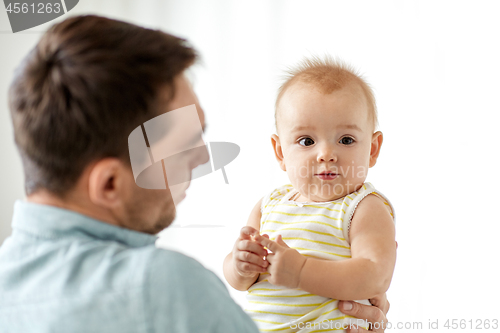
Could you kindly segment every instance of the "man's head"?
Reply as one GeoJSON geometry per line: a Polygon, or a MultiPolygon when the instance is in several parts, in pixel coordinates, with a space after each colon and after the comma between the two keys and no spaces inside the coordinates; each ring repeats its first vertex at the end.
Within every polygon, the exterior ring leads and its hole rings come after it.
{"type": "MultiPolygon", "coordinates": [[[[92,211],[95,217],[132,229],[152,233],[159,231],[170,224],[176,213],[169,191],[149,190],[141,189],[134,184],[128,152],[128,136],[133,129],[155,116],[194,103],[203,122],[203,114],[195,94],[182,73],[197,59],[196,53],[184,40],[160,31],[147,29],[123,22],[96,16],[80,16],[70,18],[52,27],[24,60],[17,72],[9,93],[10,108],[14,127],[15,141],[21,155],[25,174],[25,189],[29,199],[43,193],[81,211],[92,211]]],[[[196,167],[204,158],[191,161],[190,167],[196,167]]]]}

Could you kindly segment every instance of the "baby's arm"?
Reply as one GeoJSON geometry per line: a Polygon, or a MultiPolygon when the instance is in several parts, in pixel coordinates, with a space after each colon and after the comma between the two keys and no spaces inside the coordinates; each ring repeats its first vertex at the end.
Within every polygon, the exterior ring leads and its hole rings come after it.
{"type": "Polygon", "coordinates": [[[338,299],[369,299],[376,295],[385,293],[389,287],[392,278],[396,257],[395,229],[392,217],[381,199],[373,195],[367,195],[359,204],[352,219],[350,231],[351,249],[351,259],[339,261],[328,261],[311,258],[306,261],[300,276],[300,288],[316,294],[338,299]]]}
{"type": "Polygon", "coordinates": [[[367,195],[359,204],[352,219],[350,232],[351,246],[351,259],[338,261],[324,260],[302,256],[296,250],[286,247],[280,236],[276,243],[261,237],[257,239],[273,253],[267,256],[270,265],[267,269],[270,273],[269,282],[291,288],[300,288],[311,293],[327,297],[346,300],[367,299],[385,292],[390,284],[394,268],[396,256],[395,230],[392,217],[382,201],[374,195],[367,195]]]}
{"type": "Polygon", "coordinates": [[[251,212],[246,226],[241,229],[239,237],[235,243],[232,252],[227,255],[224,261],[223,268],[224,275],[229,284],[234,288],[241,291],[246,291],[257,279],[260,273],[266,272],[268,263],[262,258],[268,254],[264,247],[253,239],[254,237],[259,236],[262,198],[255,206],[251,212]]]}

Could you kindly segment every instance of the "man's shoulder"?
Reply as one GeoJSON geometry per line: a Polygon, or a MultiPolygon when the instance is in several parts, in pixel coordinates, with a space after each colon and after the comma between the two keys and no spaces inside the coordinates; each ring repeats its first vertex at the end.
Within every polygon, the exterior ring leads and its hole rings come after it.
{"type": "Polygon", "coordinates": [[[185,325],[186,329],[178,331],[195,332],[258,332],[256,325],[252,320],[231,297],[225,285],[217,275],[203,266],[200,262],[184,254],[170,250],[158,249],[151,256],[148,270],[147,289],[147,302],[146,306],[149,310],[151,320],[156,328],[172,327],[171,318],[175,318],[178,325],[185,325]],[[196,312],[196,317],[191,315],[196,312]]]}
{"type": "Polygon", "coordinates": [[[161,270],[169,270],[174,267],[179,270],[206,270],[203,265],[193,258],[186,255],[182,253],[172,250],[155,247],[155,248],[150,250],[148,254],[147,254],[149,262],[149,268],[156,271],[161,270]]]}
{"type": "MultiPolygon", "coordinates": [[[[156,248],[149,253],[147,269],[149,277],[149,282],[155,282],[172,288],[177,283],[182,284],[182,288],[202,288],[207,286],[207,284],[213,285],[217,285],[227,290],[221,280],[211,271],[206,268],[199,262],[193,258],[179,252],[173,250],[156,248]]],[[[179,285],[173,288],[179,288],[179,285]]]]}

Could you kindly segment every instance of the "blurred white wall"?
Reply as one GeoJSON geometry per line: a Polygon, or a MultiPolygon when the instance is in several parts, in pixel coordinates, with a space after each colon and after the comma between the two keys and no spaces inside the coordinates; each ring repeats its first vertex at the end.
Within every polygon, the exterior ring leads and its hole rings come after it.
{"type": "MultiPolygon", "coordinates": [[[[222,261],[231,248],[252,207],[267,191],[287,182],[286,176],[278,167],[271,150],[270,136],[274,131],[273,103],[283,70],[305,56],[329,54],[340,57],[360,69],[375,90],[384,140],[378,163],[369,173],[368,180],[393,201],[397,216],[398,259],[389,295],[391,309],[388,316],[391,322],[422,322],[426,332],[430,321],[439,319],[441,328],[446,319],[499,319],[496,302],[500,292],[496,283],[500,278],[497,266],[499,252],[496,238],[500,230],[496,204],[500,197],[496,191],[500,184],[496,173],[500,103],[498,98],[500,67],[498,1],[429,1],[238,1],[82,0],[70,14],[95,13],[163,30],[187,38],[200,52],[204,62],[192,70],[195,87],[207,116],[207,141],[227,141],[236,143],[242,148],[239,157],[225,168],[230,184],[225,185],[221,171],[193,181],[186,200],[180,205],[175,226],[162,232],[161,245],[177,249],[196,258],[222,278],[222,261]],[[221,225],[226,227],[189,228],[190,224],[221,225]]],[[[15,67],[51,23],[16,34],[11,34],[4,8],[0,12],[0,137],[2,185],[0,189],[0,242],[9,235],[13,202],[23,197],[23,180],[20,161],[15,150],[6,99],[6,92],[15,67]]],[[[236,301],[243,302],[244,294],[229,288],[236,301]]]]}

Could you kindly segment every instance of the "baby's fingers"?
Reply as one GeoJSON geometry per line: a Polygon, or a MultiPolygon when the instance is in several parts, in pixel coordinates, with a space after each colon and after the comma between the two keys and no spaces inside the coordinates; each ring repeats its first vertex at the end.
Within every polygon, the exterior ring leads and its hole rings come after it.
{"type": "Polygon", "coordinates": [[[256,241],[268,249],[272,252],[275,253],[284,249],[286,248],[276,242],[271,240],[267,237],[261,236],[260,235],[256,237],[256,241]]]}
{"type": "Polygon", "coordinates": [[[238,251],[236,255],[236,259],[242,262],[244,262],[252,264],[265,268],[268,266],[268,262],[261,257],[253,253],[244,251],[238,251]]]}
{"type": "Polygon", "coordinates": [[[257,265],[251,263],[239,261],[237,261],[236,264],[236,268],[239,273],[244,276],[248,275],[252,275],[256,273],[263,273],[267,271],[267,269],[257,265]]]}
{"type": "Polygon", "coordinates": [[[240,238],[243,239],[251,239],[252,235],[254,237],[260,234],[259,233],[255,228],[249,226],[245,226],[241,228],[240,233],[240,238]]]}
{"type": "Polygon", "coordinates": [[[236,248],[240,251],[245,251],[254,253],[262,257],[266,256],[268,254],[266,250],[263,247],[263,246],[258,243],[254,241],[248,240],[243,240],[238,243],[236,248]]]}

